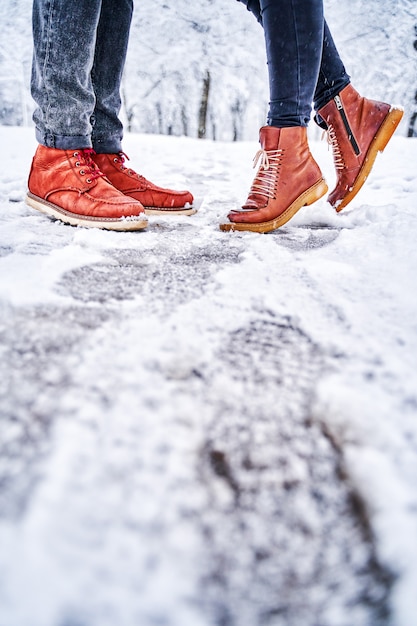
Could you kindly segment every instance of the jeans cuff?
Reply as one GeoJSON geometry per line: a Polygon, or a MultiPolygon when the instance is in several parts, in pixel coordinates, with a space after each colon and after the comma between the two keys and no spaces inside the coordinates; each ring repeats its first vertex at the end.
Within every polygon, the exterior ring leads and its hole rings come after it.
{"type": "Polygon", "coordinates": [[[91,148],[92,146],[91,138],[89,135],[85,136],[63,136],[41,131],[37,127],[35,131],[37,142],[47,147],[64,150],[82,149],[91,148]]]}
{"type": "Polygon", "coordinates": [[[98,136],[93,133],[92,138],[92,144],[93,148],[97,154],[117,154],[122,152],[122,148],[121,139],[120,135],[114,136],[109,135],[105,136],[98,136]]]}

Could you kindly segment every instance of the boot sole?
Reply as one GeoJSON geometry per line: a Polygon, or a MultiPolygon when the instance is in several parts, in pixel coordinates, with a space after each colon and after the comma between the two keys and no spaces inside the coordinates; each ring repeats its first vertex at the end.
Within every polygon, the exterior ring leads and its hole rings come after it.
{"type": "Polygon", "coordinates": [[[350,203],[360,190],[365,182],[375,162],[378,152],[383,152],[386,146],[392,137],[400,122],[404,113],[403,109],[396,107],[392,107],[370,145],[363,164],[355,181],[352,188],[335,208],[338,213],[350,203]]]}
{"type": "Polygon", "coordinates": [[[266,233],[274,230],[280,227],[286,223],[304,206],[313,204],[327,193],[328,187],[325,180],[321,179],[297,198],[282,214],[270,221],[255,223],[231,222],[220,225],[220,229],[225,232],[230,231],[248,231],[262,233],[266,233]]]}
{"type": "Polygon", "coordinates": [[[170,215],[174,215],[178,216],[182,215],[189,216],[193,215],[197,213],[197,209],[191,208],[193,207],[172,209],[166,208],[148,207],[144,207],[146,215],[151,216],[160,215],[158,216],[170,215]]]}
{"type": "Polygon", "coordinates": [[[28,192],[25,200],[27,205],[49,216],[57,219],[69,225],[120,231],[131,231],[145,229],[148,223],[147,219],[140,216],[134,216],[123,218],[114,218],[81,216],[68,211],[33,194],[28,192]]]}

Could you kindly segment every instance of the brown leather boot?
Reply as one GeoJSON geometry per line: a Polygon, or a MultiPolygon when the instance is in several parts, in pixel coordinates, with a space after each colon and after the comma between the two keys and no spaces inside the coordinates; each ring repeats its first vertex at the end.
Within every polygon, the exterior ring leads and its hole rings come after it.
{"type": "Polygon", "coordinates": [[[305,127],[278,128],[267,126],[260,129],[260,140],[261,148],[254,158],[254,167],[260,158],[261,162],[246,202],[241,211],[232,211],[228,216],[231,223],[220,224],[222,231],[238,230],[265,233],[278,228],[290,220],[303,206],[312,204],[329,190],[319,168],[311,154],[307,142],[307,131],[305,127]]]}
{"type": "Polygon", "coordinates": [[[143,207],[139,202],[127,197],[116,189],[104,176],[91,158],[93,151],[88,149],[70,150],[60,150],[39,145],[34,156],[28,182],[29,191],[26,198],[28,205],[68,224],[122,231],[143,229],[148,225],[143,207]]]}
{"type": "Polygon", "coordinates": [[[166,214],[175,215],[191,215],[197,212],[192,208],[193,198],[192,194],[187,191],[176,191],[159,187],[155,185],[142,176],[137,174],[135,171],[125,166],[125,159],[129,157],[123,153],[116,154],[95,154],[93,158],[95,162],[101,170],[116,188],[125,194],[140,201],[145,208],[145,213],[148,215],[166,214]]]}
{"type": "Polygon", "coordinates": [[[316,120],[328,132],[328,140],[332,147],[337,176],[336,188],[329,194],[328,201],[337,211],[341,211],[356,195],[363,185],[372,168],[378,153],[383,151],[400,122],[403,115],[403,109],[385,103],[371,100],[361,97],[357,91],[349,84],[336,96],[319,111],[316,120]]]}

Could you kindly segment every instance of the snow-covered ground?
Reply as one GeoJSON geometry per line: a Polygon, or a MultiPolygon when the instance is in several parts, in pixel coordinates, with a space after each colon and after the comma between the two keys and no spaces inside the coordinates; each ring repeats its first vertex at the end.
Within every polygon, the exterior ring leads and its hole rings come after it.
{"type": "MultiPolygon", "coordinates": [[[[229,144],[161,136],[126,136],[125,145],[132,167],[158,183],[192,189],[201,208],[193,218],[151,218],[148,230],[135,234],[71,228],[35,212],[24,205],[26,179],[35,144],[31,129],[0,127],[3,149],[0,159],[0,334],[1,338],[0,507],[0,626],[354,626],[384,624],[411,626],[417,620],[417,140],[395,137],[378,161],[365,187],[347,209],[337,215],[324,200],[303,210],[281,230],[265,235],[220,232],[218,225],[229,209],[244,200],[252,178],[251,160],[258,147],[255,143],[229,144]]],[[[311,144],[331,188],[334,178],[331,156],[324,141],[311,144]]]]}

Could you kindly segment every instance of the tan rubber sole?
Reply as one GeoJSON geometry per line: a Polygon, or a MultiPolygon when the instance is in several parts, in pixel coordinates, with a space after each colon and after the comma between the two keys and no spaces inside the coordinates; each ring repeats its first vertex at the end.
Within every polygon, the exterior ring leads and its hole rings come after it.
{"type": "Polygon", "coordinates": [[[352,188],[335,208],[338,213],[350,203],[360,190],[365,182],[375,162],[378,152],[383,152],[398,126],[402,118],[404,113],[403,109],[396,107],[392,107],[369,147],[366,157],[352,188]]]}
{"type": "Polygon", "coordinates": [[[90,217],[78,215],[61,208],[56,205],[36,196],[30,192],[28,192],[25,200],[27,205],[51,217],[53,217],[69,225],[120,231],[132,231],[145,229],[148,224],[148,220],[144,216],[120,218],[90,217]]]}
{"type": "Polygon", "coordinates": [[[145,207],[145,214],[149,216],[153,216],[157,215],[162,216],[172,215],[179,216],[183,215],[184,216],[189,216],[194,215],[198,210],[191,207],[187,208],[181,208],[173,209],[150,207],[145,207]]]}
{"type": "Polygon", "coordinates": [[[280,227],[286,223],[304,206],[313,204],[327,193],[328,189],[327,183],[324,179],[320,179],[317,183],[304,192],[280,215],[272,220],[258,223],[254,223],[232,222],[221,224],[219,228],[223,231],[248,231],[262,233],[266,233],[274,230],[280,227]]]}

